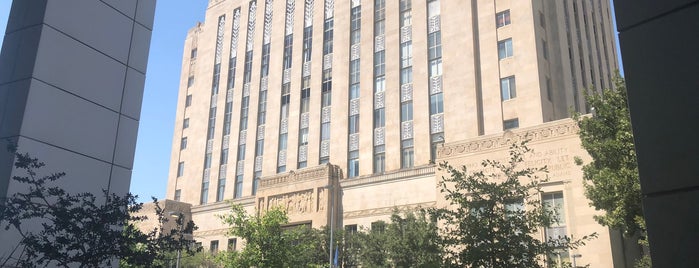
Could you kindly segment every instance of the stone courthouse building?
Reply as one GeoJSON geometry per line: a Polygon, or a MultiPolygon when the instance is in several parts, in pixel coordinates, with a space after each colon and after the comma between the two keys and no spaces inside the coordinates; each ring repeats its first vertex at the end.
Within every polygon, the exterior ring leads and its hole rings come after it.
{"type": "Polygon", "coordinates": [[[569,110],[587,112],[582,90],[588,87],[597,90],[611,87],[613,73],[618,67],[609,2],[597,0],[209,0],[205,21],[190,29],[185,44],[167,194],[166,198],[191,204],[191,217],[200,228],[193,236],[206,247],[222,250],[242,245],[233,237],[229,237],[217,216],[228,212],[229,199],[253,212],[279,205],[287,210],[293,224],[353,229],[387,219],[393,209],[444,206],[436,184],[444,174],[431,163],[444,161],[476,168],[483,159],[504,159],[510,143],[528,138],[534,153],[525,160],[526,167],[548,166],[550,179],[544,186],[542,200],[560,207],[563,222],[545,231],[578,237],[596,232],[600,237],[569,254],[581,254],[576,263],[600,267],[625,267],[624,248],[620,234],[597,224],[592,217],[597,214],[583,194],[582,173],[572,158],[590,159],[580,145],[577,126],[569,117],[569,110]]]}

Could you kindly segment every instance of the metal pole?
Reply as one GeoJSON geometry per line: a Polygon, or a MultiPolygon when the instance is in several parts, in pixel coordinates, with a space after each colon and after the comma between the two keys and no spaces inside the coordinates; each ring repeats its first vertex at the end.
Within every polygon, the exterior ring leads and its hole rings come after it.
{"type": "Polygon", "coordinates": [[[181,251],[179,248],[177,251],[176,267],[177,268],[181,267],[180,266],[181,251]]]}
{"type": "Polygon", "coordinates": [[[330,235],[329,254],[329,267],[333,268],[333,238],[334,218],[334,196],[333,191],[334,189],[332,184],[328,186],[330,191],[329,191],[331,207],[330,230],[330,235]]]}

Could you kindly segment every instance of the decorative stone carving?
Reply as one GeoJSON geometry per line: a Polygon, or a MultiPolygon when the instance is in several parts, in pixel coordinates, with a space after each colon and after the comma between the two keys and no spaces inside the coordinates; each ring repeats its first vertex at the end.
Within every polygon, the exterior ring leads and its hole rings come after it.
{"type": "Polygon", "coordinates": [[[208,153],[212,152],[213,146],[213,139],[209,139],[208,141],[207,139],[206,152],[208,153]]]}
{"type": "Polygon", "coordinates": [[[262,76],[260,83],[260,91],[264,91],[268,90],[269,81],[269,77],[267,76],[263,77],[262,76]]]}
{"type": "Polygon", "coordinates": [[[360,55],[360,44],[355,44],[351,46],[351,53],[350,60],[354,60],[359,59],[360,55]]]}
{"type": "Polygon", "coordinates": [[[443,132],[444,131],[443,120],[443,115],[441,112],[440,114],[436,114],[431,116],[431,134],[443,132]]]}
{"type": "Polygon", "coordinates": [[[374,146],[386,144],[385,143],[385,127],[381,127],[379,128],[375,128],[374,131],[374,146]]]}
{"type": "Polygon", "coordinates": [[[413,92],[412,82],[407,84],[405,84],[401,85],[401,102],[409,101],[412,100],[413,92]]]}
{"type": "Polygon", "coordinates": [[[300,129],[307,128],[309,127],[309,114],[307,111],[306,113],[302,113],[301,116],[300,129]]]}
{"type": "Polygon", "coordinates": [[[254,167],[255,171],[260,171],[262,170],[263,156],[256,156],[255,159],[254,167]]]}
{"type": "Polygon", "coordinates": [[[436,76],[434,76],[430,78],[430,94],[434,94],[441,93],[442,91],[442,76],[440,75],[436,76]]]}
{"type": "Polygon", "coordinates": [[[217,100],[218,94],[212,94],[211,96],[210,103],[210,107],[213,107],[211,108],[217,107],[217,100]]]}
{"type": "Polygon", "coordinates": [[[239,143],[238,141],[239,145],[247,144],[246,143],[247,136],[246,133],[247,135],[247,130],[242,130],[241,132],[240,130],[239,139],[239,143]]]}
{"type": "Polygon", "coordinates": [[[330,141],[328,140],[323,140],[322,142],[321,140],[320,157],[328,157],[330,153],[330,141]]]}
{"type": "Polygon", "coordinates": [[[263,125],[261,125],[257,127],[257,140],[260,140],[264,139],[265,133],[265,126],[263,125]]]}
{"type": "Polygon", "coordinates": [[[278,154],[278,166],[285,166],[286,164],[286,150],[280,150],[278,154]]]}
{"type": "Polygon", "coordinates": [[[249,96],[250,92],[250,83],[245,83],[243,87],[243,97],[245,97],[249,96]]]}
{"type": "Polygon", "coordinates": [[[290,215],[294,215],[310,213],[313,211],[313,189],[293,193],[289,193],[278,195],[268,197],[268,205],[267,209],[276,208],[274,207],[280,208],[286,211],[290,215]]]}
{"type": "Polygon", "coordinates": [[[280,134],[288,133],[288,118],[284,118],[281,120],[280,129],[280,134]]]}
{"type": "Polygon", "coordinates": [[[384,35],[380,35],[380,36],[375,37],[375,52],[383,51],[385,48],[385,37],[384,35]]]}
{"type": "Polygon", "coordinates": [[[248,26],[247,38],[246,43],[246,49],[247,51],[251,51],[253,49],[254,45],[255,19],[256,19],[256,9],[257,7],[256,2],[251,2],[249,9],[248,26]]]}
{"type": "Polygon", "coordinates": [[[326,192],[328,192],[327,189],[323,188],[317,188],[317,207],[316,212],[325,211],[327,204],[326,192]]]}
{"type": "Polygon", "coordinates": [[[203,180],[204,182],[208,182],[210,179],[210,170],[211,169],[207,168],[205,170],[204,168],[203,175],[203,180]]]}
{"type": "Polygon", "coordinates": [[[231,40],[230,49],[230,57],[232,58],[237,56],[237,51],[239,35],[240,19],[240,9],[236,9],[234,12],[233,17],[233,23],[231,40]]]}
{"type": "Polygon", "coordinates": [[[236,169],[236,175],[243,175],[244,173],[244,160],[241,160],[237,162],[236,169]]]}
{"type": "Polygon", "coordinates": [[[326,123],[331,121],[331,107],[323,107],[322,110],[321,117],[321,121],[322,123],[326,123]]]}
{"type": "Polygon", "coordinates": [[[331,68],[332,68],[332,53],[324,55],[323,62],[323,70],[327,70],[331,68]]]}
{"type": "Polygon", "coordinates": [[[406,121],[401,123],[401,140],[404,140],[413,138],[413,122],[411,121],[406,121]]]}
{"type": "Polygon", "coordinates": [[[349,134],[349,151],[359,150],[359,133],[349,134]]]}
{"type": "Polygon", "coordinates": [[[220,164],[219,171],[219,178],[225,178],[226,176],[227,168],[227,164],[222,164],[221,166],[220,164]]]}
{"type": "Polygon", "coordinates": [[[298,161],[303,162],[303,161],[307,161],[307,147],[306,145],[302,145],[300,146],[299,147],[299,152],[298,161]]]}
{"type": "Polygon", "coordinates": [[[265,14],[263,30],[263,44],[269,44],[271,40],[271,27],[273,11],[272,4],[273,0],[266,0],[265,3],[265,14]]]}
{"type": "Polygon", "coordinates": [[[440,31],[441,26],[440,23],[440,16],[438,15],[436,16],[430,17],[428,20],[428,31],[429,33],[433,33],[439,31],[440,31]]]}
{"type": "Polygon", "coordinates": [[[329,19],[333,17],[334,9],[334,0],[325,0],[325,19],[329,19]]]}
{"type": "Polygon", "coordinates": [[[291,77],[291,70],[290,68],[283,70],[283,83],[290,83],[291,77]]]}
{"type": "Polygon", "coordinates": [[[350,116],[359,114],[359,98],[355,99],[350,100],[350,116]]]}
{"type": "Polygon", "coordinates": [[[222,149],[226,149],[230,147],[229,146],[230,135],[224,135],[222,141],[222,149]]]}
{"type": "Polygon", "coordinates": [[[221,62],[222,53],[223,45],[223,40],[225,24],[226,18],[225,20],[225,15],[223,15],[219,17],[218,23],[217,34],[215,52],[215,64],[220,64],[221,62]]]}
{"type": "Polygon", "coordinates": [[[305,62],[304,61],[302,70],[303,72],[303,77],[307,77],[310,76],[311,72],[311,63],[309,60],[309,62],[305,62]]]}
{"type": "Polygon", "coordinates": [[[361,5],[361,0],[352,0],[352,2],[351,7],[353,8],[358,6],[361,5]]]}
{"type": "Polygon", "coordinates": [[[406,41],[411,41],[412,37],[412,27],[410,26],[404,26],[400,28],[400,42],[403,43],[408,42],[406,41]]]}
{"type": "Polygon", "coordinates": [[[385,93],[386,92],[383,91],[375,93],[374,104],[374,108],[378,109],[386,107],[385,106],[385,93]]]}
{"type": "Polygon", "coordinates": [[[287,0],[286,3],[286,11],[285,30],[285,34],[287,35],[293,33],[293,25],[294,21],[293,20],[295,8],[295,4],[296,0],[287,0]]]}
{"type": "Polygon", "coordinates": [[[313,12],[314,0],[305,0],[304,13],[304,21],[305,27],[312,26],[313,22],[313,12]]]}
{"type": "Polygon", "coordinates": [[[227,90],[226,97],[226,102],[232,102],[233,100],[233,90],[231,89],[229,90],[227,90]]]}

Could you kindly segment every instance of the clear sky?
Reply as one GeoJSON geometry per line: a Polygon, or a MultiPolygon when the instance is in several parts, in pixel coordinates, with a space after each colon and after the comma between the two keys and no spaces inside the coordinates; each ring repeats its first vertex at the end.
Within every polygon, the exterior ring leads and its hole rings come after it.
{"type": "MultiPolygon", "coordinates": [[[[151,196],[162,199],[165,195],[173,133],[178,89],[184,40],[187,32],[198,21],[203,21],[208,0],[159,0],[157,4],[147,72],[135,158],[131,182],[131,192],[138,195],[143,203],[149,201],[151,196]]],[[[11,0],[0,0],[0,36],[4,36],[11,0]]],[[[623,66],[619,67],[623,76],[623,66]]]]}

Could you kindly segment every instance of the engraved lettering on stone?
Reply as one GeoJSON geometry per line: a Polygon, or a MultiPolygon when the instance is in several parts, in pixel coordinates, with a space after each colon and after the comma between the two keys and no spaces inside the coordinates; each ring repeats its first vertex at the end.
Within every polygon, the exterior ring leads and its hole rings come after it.
{"type": "Polygon", "coordinates": [[[412,83],[407,83],[409,84],[405,84],[401,85],[401,102],[409,101],[412,100],[413,92],[412,83]]]}
{"type": "Polygon", "coordinates": [[[404,26],[400,28],[401,32],[401,43],[404,43],[408,41],[411,41],[412,37],[412,31],[411,26],[404,26]]]}
{"type": "Polygon", "coordinates": [[[331,107],[323,107],[322,109],[322,113],[321,117],[322,123],[325,123],[330,122],[331,118],[331,107]]]}
{"type": "Polygon", "coordinates": [[[332,66],[332,53],[326,55],[324,55],[323,64],[323,70],[326,70],[331,68],[332,66]]]}
{"type": "Polygon", "coordinates": [[[254,43],[255,20],[256,18],[256,2],[251,2],[249,9],[248,20],[248,28],[246,44],[246,49],[247,51],[251,51],[253,49],[254,43]]]}
{"type": "Polygon", "coordinates": [[[263,43],[265,44],[269,44],[271,39],[271,27],[273,11],[272,6],[272,0],[266,0],[265,3],[265,16],[264,20],[263,37],[263,43]]]}
{"type": "Polygon", "coordinates": [[[247,130],[242,130],[241,132],[240,130],[239,139],[239,145],[247,144],[246,143],[247,136],[246,133],[247,135],[247,130]]]}
{"type": "Polygon", "coordinates": [[[328,140],[323,140],[325,141],[321,141],[321,145],[320,156],[323,157],[328,157],[330,152],[330,141],[328,140]]]}
{"type": "Polygon", "coordinates": [[[254,165],[255,171],[261,171],[262,169],[263,156],[256,156],[254,165]]]}
{"type": "Polygon", "coordinates": [[[279,208],[285,211],[290,215],[294,215],[310,213],[313,211],[313,189],[298,192],[272,196],[268,197],[268,209],[279,208]]]}
{"type": "Polygon", "coordinates": [[[241,160],[237,162],[236,169],[236,175],[242,175],[244,172],[244,160],[241,160]]]}
{"type": "Polygon", "coordinates": [[[360,46],[359,44],[355,44],[351,46],[351,55],[350,59],[353,60],[355,60],[359,58],[360,52],[360,46]]]}
{"type": "Polygon", "coordinates": [[[306,27],[311,26],[312,26],[313,22],[313,10],[314,0],[306,0],[305,3],[304,21],[306,27]]]}
{"type": "Polygon", "coordinates": [[[285,166],[286,164],[286,150],[280,150],[278,156],[278,166],[285,166]]]}
{"type": "Polygon", "coordinates": [[[286,5],[286,16],[285,25],[286,35],[293,33],[293,25],[294,21],[293,21],[295,6],[295,1],[297,0],[287,0],[286,5]]]}
{"type": "Polygon", "coordinates": [[[299,157],[298,161],[303,162],[303,161],[307,161],[307,147],[306,145],[302,145],[300,146],[299,147],[299,157]]]}
{"type": "Polygon", "coordinates": [[[334,9],[334,0],[325,0],[325,19],[329,19],[333,17],[334,9]]]}
{"type": "Polygon", "coordinates": [[[280,133],[281,134],[287,133],[288,131],[288,118],[285,118],[281,120],[280,133]]]}
{"type": "Polygon", "coordinates": [[[436,76],[434,76],[430,78],[430,94],[434,94],[441,93],[442,91],[442,76],[440,75],[436,76]]]}
{"type": "Polygon", "coordinates": [[[307,112],[302,114],[301,115],[301,121],[300,128],[308,128],[309,126],[309,113],[307,112]]]}
{"type": "Polygon", "coordinates": [[[303,65],[303,77],[307,77],[310,76],[311,70],[310,71],[311,64],[310,60],[309,62],[304,62],[303,65]]]}
{"type": "Polygon", "coordinates": [[[359,150],[359,133],[349,134],[349,151],[359,150]]]}
{"type": "Polygon", "coordinates": [[[380,35],[380,36],[375,37],[375,50],[376,52],[383,51],[385,48],[385,37],[384,35],[380,35]]]}
{"type": "Polygon", "coordinates": [[[433,33],[439,31],[440,31],[440,16],[434,16],[429,18],[428,27],[428,31],[429,33],[433,33]]]}
{"type": "Polygon", "coordinates": [[[381,127],[379,128],[375,128],[374,131],[374,145],[383,145],[385,142],[385,127],[381,127]]]}
{"type": "Polygon", "coordinates": [[[375,93],[375,99],[374,107],[377,109],[384,108],[385,106],[385,93],[386,92],[383,91],[375,93]]]}
{"type": "Polygon", "coordinates": [[[257,129],[257,140],[261,140],[264,139],[265,133],[265,126],[263,125],[259,125],[257,129]]]}
{"type": "Polygon", "coordinates": [[[443,127],[443,114],[439,113],[441,114],[436,114],[431,116],[431,133],[438,133],[443,132],[444,128],[443,127]]]}
{"type": "Polygon", "coordinates": [[[359,98],[350,100],[350,116],[359,114],[359,98]]]}
{"type": "Polygon", "coordinates": [[[401,138],[402,140],[411,139],[413,136],[413,122],[411,121],[406,121],[401,123],[401,138]]]}

